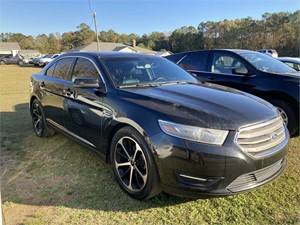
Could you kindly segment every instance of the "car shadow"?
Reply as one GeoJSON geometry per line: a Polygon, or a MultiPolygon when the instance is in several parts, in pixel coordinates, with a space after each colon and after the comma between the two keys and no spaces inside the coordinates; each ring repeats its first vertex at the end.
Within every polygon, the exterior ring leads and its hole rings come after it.
{"type": "Polygon", "coordinates": [[[123,192],[115,180],[110,165],[105,163],[98,155],[60,134],[54,136],[49,138],[38,138],[33,132],[29,110],[29,104],[16,104],[14,112],[0,112],[1,124],[1,181],[2,201],[17,203],[28,205],[45,206],[60,206],[74,208],[99,210],[108,211],[136,211],[165,206],[181,204],[195,199],[186,198],[173,196],[163,193],[149,200],[140,201],[132,199],[123,192]]]}

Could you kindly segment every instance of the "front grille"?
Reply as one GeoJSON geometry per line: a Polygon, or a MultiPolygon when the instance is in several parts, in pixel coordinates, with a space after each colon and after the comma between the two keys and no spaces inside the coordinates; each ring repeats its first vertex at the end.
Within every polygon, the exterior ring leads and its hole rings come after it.
{"type": "Polygon", "coordinates": [[[281,160],[269,166],[259,170],[249,173],[240,176],[231,183],[227,188],[229,191],[233,192],[237,192],[242,191],[253,188],[259,185],[264,181],[271,177],[275,174],[282,168],[284,160],[281,160]]]}
{"type": "Polygon", "coordinates": [[[283,121],[281,117],[278,117],[270,121],[250,126],[242,128],[239,131],[236,140],[236,142],[240,147],[242,149],[251,155],[255,157],[260,157],[266,155],[270,151],[271,151],[282,143],[286,138],[286,134],[283,121]]]}

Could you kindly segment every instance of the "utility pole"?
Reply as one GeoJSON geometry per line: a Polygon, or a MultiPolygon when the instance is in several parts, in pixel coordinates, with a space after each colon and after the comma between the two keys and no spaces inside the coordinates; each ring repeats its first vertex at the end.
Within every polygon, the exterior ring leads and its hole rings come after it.
{"type": "Polygon", "coordinates": [[[97,43],[97,48],[99,52],[100,50],[100,48],[98,36],[97,24],[96,19],[96,12],[94,12],[93,15],[95,28],[97,43]]]}

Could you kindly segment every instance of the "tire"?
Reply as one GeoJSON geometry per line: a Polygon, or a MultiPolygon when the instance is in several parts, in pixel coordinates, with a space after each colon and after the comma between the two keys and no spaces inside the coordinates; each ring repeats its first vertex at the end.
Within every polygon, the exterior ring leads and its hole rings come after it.
{"type": "Polygon", "coordinates": [[[24,64],[24,62],[22,61],[20,61],[18,62],[19,66],[25,65],[24,64]]]}
{"type": "Polygon", "coordinates": [[[4,61],[0,61],[0,65],[5,65],[7,63],[4,61]]]}
{"type": "Polygon", "coordinates": [[[111,152],[111,162],[113,171],[116,179],[120,187],[132,198],[140,200],[144,199],[148,199],[157,195],[161,192],[159,181],[159,177],[156,165],[151,152],[148,145],[144,139],[136,130],[131,127],[124,127],[119,130],[114,136],[111,143],[110,154],[111,152]]]}
{"type": "Polygon", "coordinates": [[[295,135],[299,128],[299,119],[297,115],[299,115],[299,111],[297,114],[297,111],[293,109],[293,107],[288,103],[281,100],[272,100],[268,101],[270,102],[276,107],[283,119],[286,124],[289,131],[290,135],[291,136],[295,135]]]}
{"type": "Polygon", "coordinates": [[[32,102],[31,109],[32,123],[35,134],[39,137],[49,137],[54,135],[55,134],[55,130],[46,125],[44,113],[42,106],[38,100],[36,99],[32,102]]]}

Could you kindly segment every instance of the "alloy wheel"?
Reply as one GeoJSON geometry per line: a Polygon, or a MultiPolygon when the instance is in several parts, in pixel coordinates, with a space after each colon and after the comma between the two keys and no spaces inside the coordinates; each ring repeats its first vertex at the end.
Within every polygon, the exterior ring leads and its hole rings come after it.
{"type": "Polygon", "coordinates": [[[35,132],[38,136],[41,136],[43,131],[44,125],[43,119],[43,115],[40,107],[38,103],[39,102],[34,102],[32,108],[32,117],[33,125],[35,132]]]}
{"type": "Polygon", "coordinates": [[[122,183],[129,191],[133,192],[137,192],[141,190],[145,187],[148,177],[147,162],[143,151],[138,143],[133,139],[127,136],[125,136],[118,140],[115,146],[115,158],[114,162],[116,171],[122,183]]]}
{"type": "Polygon", "coordinates": [[[286,113],[282,108],[278,107],[276,107],[285,124],[288,125],[288,117],[286,113]]]}

